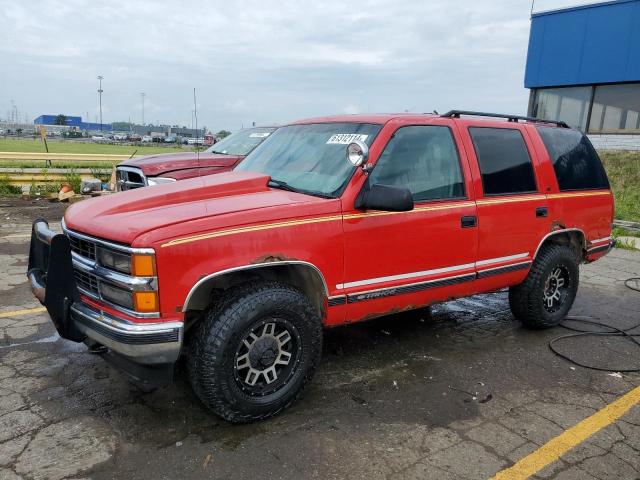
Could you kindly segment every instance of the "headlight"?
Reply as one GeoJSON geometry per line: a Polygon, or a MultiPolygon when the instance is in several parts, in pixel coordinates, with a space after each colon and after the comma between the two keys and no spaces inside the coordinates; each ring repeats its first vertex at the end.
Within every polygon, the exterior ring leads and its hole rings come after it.
{"type": "Polygon", "coordinates": [[[118,288],[107,283],[101,282],[100,285],[100,292],[103,299],[118,305],[122,306],[131,310],[134,308],[134,303],[133,299],[132,292],[118,288]]]}
{"type": "Polygon", "coordinates": [[[99,286],[100,297],[104,300],[114,304],[139,313],[154,313],[159,311],[159,299],[157,290],[136,290],[133,280],[146,277],[150,281],[157,283],[155,255],[150,253],[131,253],[121,252],[103,247],[98,247],[96,252],[97,262],[103,268],[126,275],[123,280],[129,288],[122,288],[105,281],[100,281],[99,286]]]}
{"type": "Polygon", "coordinates": [[[97,255],[98,263],[103,267],[127,274],[131,274],[131,265],[132,263],[130,254],[118,252],[108,249],[98,248],[97,255]]]}
{"type": "Polygon", "coordinates": [[[149,187],[150,186],[152,186],[164,184],[171,183],[176,181],[176,179],[168,177],[148,177],[147,179],[149,187]]]}

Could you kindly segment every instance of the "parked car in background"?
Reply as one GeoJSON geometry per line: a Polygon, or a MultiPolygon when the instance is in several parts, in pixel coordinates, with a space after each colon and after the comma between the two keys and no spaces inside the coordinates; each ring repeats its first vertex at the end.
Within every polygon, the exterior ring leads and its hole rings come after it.
{"type": "Polygon", "coordinates": [[[192,138],[188,138],[187,143],[187,145],[197,146],[199,145],[203,145],[204,140],[203,139],[202,137],[196,137],[192,138]]]}
{"type": "Polygon", "coordinates": [[[177,137],[173,136],[168,136],[164,138],[164,143],[176,143],[177,141],[177,137]]]}
{"type": "MultiPolygon", "coordinates": [[[[76,203],[67,208],[59,235],[42,220],[34,221],[28,275],[35,295],[44,303],[62,338],[108,349],[105,358],[134,376],[156,382],[173,380],[174,364],[183,356],[194,392],[209,409],[231,422],[244,423],[272,417],[292,404],[312,378],[321,360],[324,327],[343,325],[454,299],[508,288],[511,313],[528,328],[539,329],[560,325],[573,305],[579,286],[579,264],[598,260],[612,248],[613,195],[599,157],[586,135],[563,124],[516,116],[453,111],[443,115],[345,115],[305,120],[280,128],[231,172],[76,203]]],[[[499,362],[485,368],[501,369],[499,362]]]]}
{"type": "Polygon", "coordinates": [[[149,143],[153,142],[153,137],[152,137],[149,135],[144,135],[143,137],[142,135],[141,141],[144,143],[149,143]]]}
{"type": "Polygon", "coordinates": [[[198,153],[194,152],[159,154],[129,159],[118,165],[116,170],[118,190],[126,190],[176,181],[202,175],[213,174],[231,170],[247,155],[273,132],[278,127],[256,127],[238,131],[230,135],[203,152],[198,153]]]}
{"type": "Polygon", "coordinates": [[[121,133],[117,134],[114,134],[113,139],[116,141],[126,141],[128,138],[127,134],[121,133]]]}
{"type": "Polygon", "coordinates": [[[129,135],[128,139],[132,142],[138,142],[142,141],[142,136],[138,134],[134,133],[133,133],[129,135]]]}

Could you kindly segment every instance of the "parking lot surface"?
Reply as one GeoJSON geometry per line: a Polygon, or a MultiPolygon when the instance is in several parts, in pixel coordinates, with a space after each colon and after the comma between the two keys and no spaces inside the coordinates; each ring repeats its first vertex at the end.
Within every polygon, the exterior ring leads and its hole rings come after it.
{"type": "MultiPolygon", "coordinates": [[[[562,328],[543,331],[526,330],[510,315],[505,291],[474,297],[326,332],[322,365],[301,401],[271,421],[235,427],[208,413],[191,391],[181,371],[175,384],[151,391],[137,387],[98,357],[88,353],[84,346],[60,340],[48,318],[30,292],[25,276],[31,220],[41,215],[57,225],[64,208],[44,201],[0,200],[0,479],[123,478],[133,479],[226,478],[482,479],[491,477],[527,457],[538,463],[534,478],[581,479],[640,479],[640,407],[632,397],[620,418],[608,415],[608,405],[640,385],[640,374],[590,370],[573,365],[550,352],[548,341],[571,332],[562,328]],[[558,461],[542,446],[604,408],[605,425],[590,436],[588,421],[585,442],[566,434],[573,443],[558,461]]],[[[581,267],[581,287],[571,315],[626,328],[640,321],[640,294],[624,287],[624,279],[640,275],[640,254],[616,249],[601,261],[581,267]]],[[[616,370],[640,368],[640,349],[627,339],[592,336],[566,340],[555,345],[580,362],[616,370]]],[[[520,478],[506,471],[501,478],[520,478]]]]}

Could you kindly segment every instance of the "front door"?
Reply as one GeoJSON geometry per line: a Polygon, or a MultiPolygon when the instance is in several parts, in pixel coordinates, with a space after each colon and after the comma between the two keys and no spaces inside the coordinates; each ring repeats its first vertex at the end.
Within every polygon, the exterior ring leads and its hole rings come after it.
{"type": "Polygon", "coordinates": [[[415,204],[414,210],[407,212],[390,212],[355,210],[344,213],[345,255],[345,283],[338,286],[348,305],[347,315],[349,320],[356,321],[374,313],[383,314],[424,305],[434,301],[461,294],[474,283],[477,243],[476,207],[470,191],[470,174],[466,158],[462,158],[456,143],[456,134],[449,125],[411,125],[398,128],[385,147],[369,177],[367,182],[406,188],[411,191],[415,204]]]}

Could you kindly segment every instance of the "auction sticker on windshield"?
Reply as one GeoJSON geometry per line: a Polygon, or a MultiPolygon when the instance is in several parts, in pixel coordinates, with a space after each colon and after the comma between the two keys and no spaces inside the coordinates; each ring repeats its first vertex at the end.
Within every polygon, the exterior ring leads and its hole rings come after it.
{"type": "Polygon", "coordinates": [[[268,136],[269,136],[270,132],[263,132],[259,133],[252,133],[250,134],[250,138],[264,138],[268,136]]]}
{"type": "Polygon", "coordinates": [[[342,144],[347,145],[356,141],[365,142],[369,135],[363,134],[333,134],[325,144],[342,144]]]}

